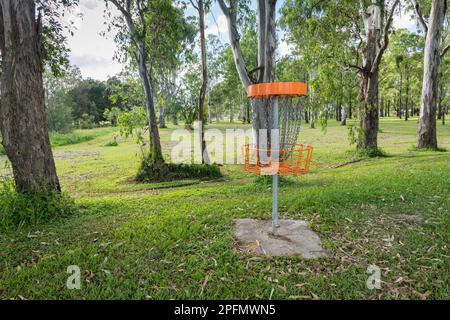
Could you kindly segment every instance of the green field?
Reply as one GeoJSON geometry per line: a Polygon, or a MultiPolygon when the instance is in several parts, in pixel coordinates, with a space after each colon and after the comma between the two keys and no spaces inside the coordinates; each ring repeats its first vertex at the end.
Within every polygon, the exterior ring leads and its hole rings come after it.
{"type": "MultiPolygon", "coordinates": [[[[119,132],[108,127],[77,134],[94,136],[86,141],[54,148],[54,153],[63,189],[74,198],[81,209],[78,214],[36,227],[4,232],[0,236],[0,299],[216,299],[401,299],[446,299],[450,298],[449,245],[450,218],[449,205],[450,152],[413,151],[416,138],[416,118],[407,121],[390,118],[381,120],[379,142],[388,157],[376,158],[357,158],[347,139],[347,129],[330,120],[326,130],[304,128],[299,141],[312,143],[315,148],[312,169],[307,176],[288,179],[280,189],[280,213],[282,218],[306,219],[321,238],[329,257],[317,260],[259,257],[237,251],[233,233],[233,219],[245,217],[271,219],[271,187],[254,181],[255,177],[243,172],[240,165],[221,166],[224,178],[217,181],[190,180],[152,184],[136,184],[132,179],[139,165],[139,148],[130,140],[118,139],[118,147],[105,146],[119,132]],[[81,291],[66,289],[67,269],[69,265],[79,265],[82,271],[81,291]],[[381,267],[381,290],[370,290],[366,288],[367,268],[371,263],[381,267]]],[[[450,150],[450,126],[438,125],[439,146],[450,150]]],[[[161,130],[165,153],[170,151],[169,137],[173,127],[161,130]]],[[[223,124],[208,126],[223,129],[237,125],[223,124]]],[[[0,170],[0,175],[8,175],[9,169],[0,170]]],[[[0,157],[2,165],[6,158],[0,157]]]]}

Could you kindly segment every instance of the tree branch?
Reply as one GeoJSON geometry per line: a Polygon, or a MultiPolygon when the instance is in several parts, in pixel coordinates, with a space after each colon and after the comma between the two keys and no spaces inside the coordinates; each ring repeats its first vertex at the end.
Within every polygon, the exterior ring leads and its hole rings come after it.
{"type": "Polygon", "coordinates": [[[218,0],[219,5],[225,16],[229,17],[230,16],[229,9],[225,3],[224,0],[218,0]]]}
{"type": "Polygon", "coordinates": [[[192,6],[198,11],[199,11],[199,7],[196,5],[195,5],[193,0],[189,0],[192,6]]]}
{"type": "Polygon", "coordinates": [[[450,48],[450,44],[446,46],[441,53],[440,58],[442,59],[450,48]]]}
{"type": "Polygon", "coordinates": [[[411,4],[414,8],[419,24],[420,24],[426,38],[428,31],[428,27],[424,19],[423,15],[421,11],[421,8],[417,0],[410,0],[411,4]]]}
{"type": "Polygon", "coordinates": [[[393,18],[394,13],[396,8],[400,1],[401,0],[396,0],[393,5],[391,9],[384,29],[383,34],[384,38],[383,43],[375,58],[370,71],[371,73],[375,72],[376,69],[381,61],[381,59],[389,43],[389,30],[392,24],[393,18]]]}

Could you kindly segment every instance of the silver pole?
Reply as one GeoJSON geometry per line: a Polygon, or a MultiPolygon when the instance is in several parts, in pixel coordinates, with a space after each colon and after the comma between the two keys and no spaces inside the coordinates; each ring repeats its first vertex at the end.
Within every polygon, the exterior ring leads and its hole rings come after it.
{"type": "MultiPolygon", "coordinates": [[[[279,151],[278,153],[279,145],[279,112],[278,97],[275,97],[273,103],[274,103],[273,110],[274,124],[273,128],[274,130],[274,134],[271,134],[271,140],[272,150],[276,150],[272,154],[272,160],[275,160],[278,164],[279,160],[279,151]]],[[[278,220],[278,176],[276,173],[273,177],[273,192],[272,215],[273,219],[272,228],[272,234],[277,236],[278,220]]]]}

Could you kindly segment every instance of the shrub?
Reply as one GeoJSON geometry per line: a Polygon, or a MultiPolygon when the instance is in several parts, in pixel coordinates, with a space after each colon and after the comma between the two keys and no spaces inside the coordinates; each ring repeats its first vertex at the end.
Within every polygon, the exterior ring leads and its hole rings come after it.
{"type": "Polygon", "coordinates": [[[118,142],[115,140],[111,141],[110,141],[105,144],[106,147],[114,147],[118,146],[118,142]]]}
{"type": "Polygon", "coordinates": [[[181,179],[214,179],[222,177],[219,166],[215,164],[210,165],[200,164],[185,164],[163,163],[153,161],[148,157],[143,160],[136,176],[136,180],[140,182],[159,182],[176,180],[181,179]]]}
{"type": "Polygon", "coordinates": [[[70,216],[76,212],[77,208],[73,200],[67,195],[54,192],[43,191],[32,193],[23,193],[17,192],[13,182],[9,179],[3,180],[3,185],[0,189],[0,230],[5,230],[29,226],[34,226],[57,219],[57,218],[70,216]]]}

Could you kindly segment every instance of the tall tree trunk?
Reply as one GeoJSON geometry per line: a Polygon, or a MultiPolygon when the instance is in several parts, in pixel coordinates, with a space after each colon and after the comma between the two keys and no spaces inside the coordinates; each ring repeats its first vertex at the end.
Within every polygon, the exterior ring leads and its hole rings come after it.
{"type": "Polygon", "coordinates": [[[165,112],[164,107],[162,104],[159,109],[159,128],[167,128],[165,120],[165,112]]]}
{"type": "MultiPolygon", "coordinates": [[[[400,0],[395,0],[391,7],[382,33],[381,31],[382,17],[385,13],[376,5],[372,4],[369,8],[369,12],[365,12],[364,1],[360,1],[361,9],[364,21],[367,39],[367,43],[363,51],[363,66],[361,70],[361,76],[359,100],[360,133],[358,137],[358,141],[357,148],[361,150],[366,149],[378,149],[377,138],[379,122],[378,107],[377,108],[379,84],[379,67],[383,55],[389,43],[389,30],[392,24],[394,12],[400,0]]],[[[382,4],[384,7],[384,0],[382,4]]]]}
{"type": "Polygon", "coordinates": [[[4,148],[11,163],[17,189],[22,192],[35,192],[43,189],[60,192],[60,186],[51,149],[46,121],[44,91],[42,75],[43,69],[41,51],[42,46],[41,37],[41,20],[36,21],[36,10],[35,1],[31,0],[18,1],[14,0],[0,0],[0,47],[2,60],[0,122],[4,148]]]}
{"type": "Polygon", "coordinates": [[[138,39],[137,44],[138,68],[140,77],[143,84],[145,96],[145,107],[147,108],[149,128],[150,148],[152,160],[155,162],[161,163],[164,162],[160,140],[159,132],[157,124],[155,108],[152,88],[150,75],[147,69],[145,53],[145,48],[143,44],[138,39]]]}
{"type": "Polygon", "coordinates": [[[198,126],[199,134],[198,138],[201,147],[202,159],[202,164],[209,164],[210,160],[206,148],[206,143],[204,137],[204,106],[206,94],[208,78],[207,73],[206,42],[205,37],[204,4],[204,0],[198,0],[199,25],[200,31],[201,58],[202,66],[202,82],[199,95],[198,102],[198,116],[199,128],[198,126]]]}
{"type": "Polygon", "coordinates": [[[379,30],[371,29],[368,36],[364,59],[364,64],[360,86],[359,104],[359,113],[361,130],[358,139],[357,149],[374,149],[378,148],[377,142],[378,124],[378,110],[377,106],[378,90],[378,76],[379,70],[377,66],[374,71],[367,71],[371,69],[378,51],[379,30]]]}
{"type": "MultiPolygon", "coordinates": [[[[275,62],[276,34],[275,18],[276,14],[276,0],[257,0],[258,36],[258,60],[257,77],[255,78],[250,75],[244,60],[240,43],[240,37],[237,28],[237,18],[238,8],[237,1],[230,1],[230,6],[227,6],[224,0],[218,0],[221,9],[227,19],[228,25],[228,32],[230,40],[230,45],[238,74],[245,91],[251,83],[272,82],[275,80],[275,62]]],[[[267,129],[267,144],[270,145],[270,121],[268,112],[268,108],[264,108],[264,101],[261,100],[252,102],[252,124],[254,131],[254,141],[259,146],[260,133],[258,129],[267,129]]]]}
{"type": "Polygon", "coordinates": [[[405,69],[406,77],[406,88],[405,107],[405,121],[408,121],[409,117],[409,99],[410,81],[410,75],[409,66],[406,66],[406,71],[405,69]]]}
{"type": "Polygon", "coordinates": [[[436,108],[438,92],[438,87],[441,59],[439,47],[441,42],[441,32],[447,8],[447,0],[433,0],[430,15],[428,29],[426,36],[424,55],[424,69],[421,104],[420,109],[418,132],[418,139],[417,148],[437,148],[436,119],[436,108]]]}
{"type": "Polygon", "coordinates": [[[398,94],[399,98],[398,111],[400,120],[402,117],[402,95],[403,79],[403,75],[400,68],[400,76],[399,89],[398,94]]]}

